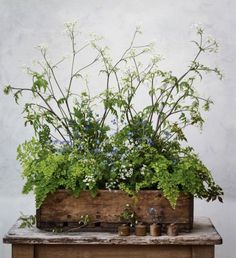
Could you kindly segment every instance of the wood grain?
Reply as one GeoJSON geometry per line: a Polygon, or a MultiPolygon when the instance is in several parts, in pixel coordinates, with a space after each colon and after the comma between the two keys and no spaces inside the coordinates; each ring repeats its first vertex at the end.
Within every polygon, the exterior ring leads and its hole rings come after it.
{"type": "Polygon", "coordinates": [[[58,191],[48,196],[42,205],[37,211],[37,227],[41,228],[66,227],[78,227],[78,222],[83,215],[89,215],[94,223],[90,226],[95,227],[95,223],[99,221],[101,228],[117,228],[117,225],[120,221],[120,215],[123,211],[126,205],[129,204],[134,210],[140,220],[147,223],[151,223],[152,219],[148,211],[151,208],[155,208],[161,217],[161,222],[164,224],[177,223],[180,229],[190,230],[192,228],[193,220],[193,197],[188,195],[182,194],[177,202],[176,208],[174,209],[170,206],[169,201],[164,197],[160,191],[153,191],[149,190],[145,191],[140,191],[136,198],[128,196],[124,191],[112,191],[100,190],[95,198],[92,197],[88,191],[82,191],[79,197],[75,197],[65,190],[58,190],[58,191]]]}
{"type": "Polygon", "coordinates": [[[158,257],[165,258],[214,258],[214,246],[184,246],[186,245],[179,246],[175,245],[171,246],[166,245],[162,246],[151,246],[123,245],[119,246],[107,245],[64,245],[18,245],[14,244],[12,250],[12,258],[95,258],[121,258],[125,257],[130,258],[154,258],[158,257]]]}
{"type": "MultiPolygon", "coordinates": [[[[41,245],[37,246],[35,258],[95,258],[125,258],[123,257],[132,258],[158,258],[156,257],[165,258],[191,258],[192,251],[191,247],[175,246],[171,246],[167,248],[166,246],[109,246],[106,245],[102,246],[86,246],[88,245],[80,246],[73,246],[69,245],[65,246],[59,245],[53,245],[49,246],[41,245]]],[[[209,258],[207,257],[200,257],[203,258],[209,258]]]]}
{"type": "Polygon", "coordinates": [[[106,258],[158,258],[214,258],[214,245],[222,243],[222,239],[208,218],[196,218],[194,224],[193,229],[191,233],[182,233],[174,238],[166,235],[157,237],[148,236],[140,237],[133,235],[126,237],[122,237],[117,234],[105,233],[90,233],[86,232],[68,233],[52,233],[36,228],[20,228],[19,220],[12,228],[4,238],[4,243],[12,243],[12,257],[15,258],[106,258]]]}
{"type": "Polygon", "coordinates": [[[215,229],[210,220],[210,219],[202,217],[202,218],[195,218],[193,229],[191,233],[180,233],[178,236],[172,237],[165,235],[154,237],[148,235],[143,237],[139,237],[132,235],[125,237],[120,236],[116,233],[95,233],[89,232],[57,233],[53,233],[38,229],[37,227],[31,228],[19,228],[20,222],[19,220],[10,230],[7,235],[3,238],[4,243],[19,244],[47,244],[45,245],[57,244],[70,245],[68,244],[81,245],[140,245],[144,246],[146,245],[150,246],[167,245],[169,246],[174,245],[193,245],[191,246],[202,245],[204,246],[209,245],[216,245],[222,243],[222,238],[215,229]]]}
{"type": "Polygon", "coordinates": [[[196,246],[192,248],[192,258],[214,258],[214,248],[215,250],[214,246],[196,246]]]}
{"type": "Polygon", "coordinates": [[[34,255],[34,245],[28,245],[18,244],[14,244],[12,247],[12,258],[32,258],[36,257],[34,255]]]}

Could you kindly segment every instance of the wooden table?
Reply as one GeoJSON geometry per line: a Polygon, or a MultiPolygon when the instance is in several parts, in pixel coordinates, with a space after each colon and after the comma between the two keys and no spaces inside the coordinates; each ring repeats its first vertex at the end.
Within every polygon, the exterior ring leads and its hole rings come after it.
{"type": "Polygon", "coordinates": [[[93,233],[89,232],[59,233],[54,233],[48,232],[34,228],[19,228],[19,221],[12,227],[3,240],[4,243],[12,244],[12,258],[94,258],[92,257],[100,258],[166,258],[214,258],[214,246],[222,243],[222,239],[208,218],[195,218],[194,227],[191,233],[182,233],[175,237],[170,237],[166,235],[155,237],[148,236],[140,237],[133,235],[126,237],[121,237],[113,233],[93,233]]]}

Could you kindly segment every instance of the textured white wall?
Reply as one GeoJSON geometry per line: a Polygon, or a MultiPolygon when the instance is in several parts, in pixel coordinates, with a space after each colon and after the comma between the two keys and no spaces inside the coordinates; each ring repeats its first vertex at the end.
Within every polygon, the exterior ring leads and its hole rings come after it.
{"type": "MultiPolygon", "coordinates": [[[[210,95],[216,104],[207,116],[207,121],[202,134],[195,130],[188,130],[189,140],[209,168],[211,168],[214,176],[224,189],[225,193],[225,201],[223,205],[217,202],[210,204],[197,200],[195,206],[195,215],[202,215],[211,217],[224,240],[224,245],[216,248],[216,257],[227,258],[234,258],[236,238],[235,207],[236,194],[235,189],[236,180],[234,171],[236,167],[236,120],[235,116],[236,104],[235,70],[236,66],[236,50],[235,46],[236,38],[235,30],[236,24],[236,2],[232,0],[177,0],[131,0],[127,1],[123,0],[83,0],[0,0],[0,87],[5,84],[20,86],[30,83],[30,79],[22,73],[21,65],[31,64],[32,59],[36,58],[36,52],[33,47],[42,42],[46,42],[57,54],[64,49],[58,46],[62,37],[60,33],[65,22],[79,20],[82,28],[86,32],[95,32],[102,35],[106,38],[109,45],[113,46],[114,52],[120,51],[122,46],[128,43],[131,35],[137,25],[142,25],[144,32],[143,38],[148,41],[156,40],[159,51],[166,57],[165,66],[174,71],[178,74],[185,69],[191,56],[192,50],[189,43],[193,36],[191,25],[195,23],[202,23],[209,32],[217,38],[220,44],[220,52],[214,60],[224,69],[225,78],[223,82],[218,82],[214,76],[204,83],[204,94],[210,95]]],[[[17,145],[31,136],[30,128],[24,128],[20,108],[14,104],[12,98],[3,96],[0,92],[0,239],[19,215],[19,211],[30,214],[34,214],[34,201],[33,196],[21,196],[22,183],[19,165],[15,158],[17,145]]],[[[10,246],[0,243],[0,257],[10,258],[10,246]]]]}

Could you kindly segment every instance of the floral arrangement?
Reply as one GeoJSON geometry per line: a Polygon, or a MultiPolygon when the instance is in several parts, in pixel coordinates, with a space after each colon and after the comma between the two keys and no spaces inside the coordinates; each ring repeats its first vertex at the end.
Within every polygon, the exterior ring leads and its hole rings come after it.
{"type": "Polygon", "coordinates": [[[136,41],[140,30],[136,29],[130,44],[118,60],[114,61],[110,57],[108,48],[101,46],[100,38],[94,36],[89,43],[81,44],[75,23],[66,25],[66,31],[71,43],[70,68],[68,81],[62,83],[58,76],[60,66],[69,59],[63,58],[57,62],[50,61],[46,47],[40,47],[42,58],[38,63],[39,69],[27,68],[28,72],[32,78],[32,86],[15,88],[8,84],[4,89],[5,94],[12,93],[17,104],[23,94],[27,94],[27,99],[33,99],[24,104],[23,112],[25,120],[25,124],[33,127],[35,135],[18,147],[18,158],[22,167],[22,174],[26,181],[23,189],[23,193],[34,191],[36,198],[36,206],[39,207],[48,194],[54,192],[58,189],[66,189],[77,195],[84,190],[89,190],[94,197],[99,189],[120,189],[134,196],[140,189],[160,189],[174,208],[178,197],[181,192],[189,193],[199,198],[222,201],[223,192],[220,186],[215,183],[210,172],[204,165],[191,147],[186,144],[187,140],[184,130],[187,126],[197,126],[201,128],[204,122],[201,111],[208,111],[212,103],[211,99],[202,97],[197,89],[196,82],[208,73],[215,73],[221,80],[222,76],[219,69],[206,66],[199,61],[201,55],[215,52],[218,47],[216,41],[207,37],[201,27],[197,29],[198,40],[194,41],[196,53],[185,72],[180,76],[175,76],[169,71],[164,71],[160,68],[161,58],[155,55],[152,44],[142,45],[137,45],[136,41]],[[101,91],[97,94],[91,94],[87,73],[92,67],[94,74],[98,74],[98,83],[95,87],[101,91]],[[80,56],[88,52],[95,57],[85,65],[79,64],[80,56]],[[138,101],[140,94],[146,97],[147,103],[138,101]]]}

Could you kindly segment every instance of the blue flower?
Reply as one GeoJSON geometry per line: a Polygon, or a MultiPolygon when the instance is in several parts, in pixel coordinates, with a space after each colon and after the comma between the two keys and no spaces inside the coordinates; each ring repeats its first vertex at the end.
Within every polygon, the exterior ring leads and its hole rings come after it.
{"type": "Polygon", "coordinates": [[[175,158],[173,161],[173,164],[176,164],[177,162],[177,160],[175,158]]]}
{"type": "Polygon", "coordinates": [[[151,138],[147,138],[147,140],[146,138],[147,144],[152,145],[153,142],[151,138]]]}
{"type": "Polygon", "coordinates": [[[108,157],[112,157],[112,152],[109,152],[105,155],[108,157]]]}
{"type": "Polygon", "coordinates": [[[164,131],[165,137],[168,138],[171,136],[171,133],[167,131],[164,131]]]}
{"type": "Polygon", "coordinates": [[[60,141],[56,139],[56,140],[51,141],[54,143],[52,144],[58,144],[60,141]]]}
{"type": "Polygon", "coordinates": [[[116,153],[118,150],[118,148],[117,147],[113,147],[112,152],[112,153],[116,153]]]}
{"type": "Polygon", "coordinates": [[[100,152],[100,148],[95,148],[94,151],[94,153],[99,153],[100,152]]]}
{"type": "Polygon", "coordinates": [[[111,122],[113,125],[116,125],[117,123],[116,119],[112,119],[111,122]]]}
{"type": "Polygon", "coordinates": [[[53,144],[58,145],[64,145],[68,144],[68,145],[72,143],[70,141],[60,140],[57,139],[53,141],[53,144]]]}
{"type": "Polygon", "coordinates": [[[128,139],[130,139],[133,135],[133,133],[129,131],[127,134],[128,139]]]}
{"type": "Polygon", "coordinates": [[[83,148],[83,146],[81,145],[80,146],[79,144],[78,149],[80,152],[83,148]]]}
{"type": "Polygon", "coordinates": [[[85,131],[86,131],[90,129],[91,129],[91,125],[87,125],[84,127],[85,131]]]}

